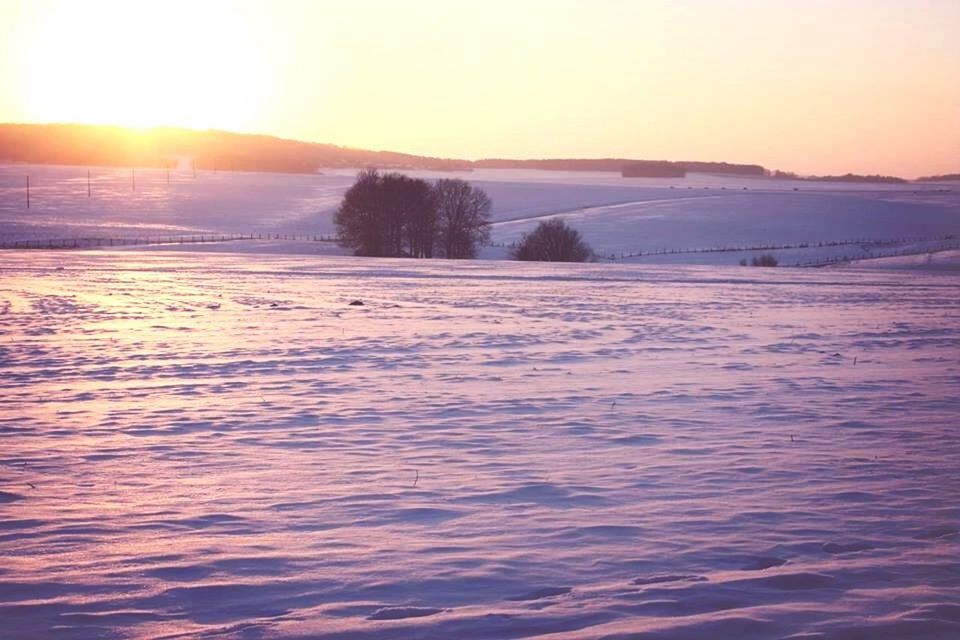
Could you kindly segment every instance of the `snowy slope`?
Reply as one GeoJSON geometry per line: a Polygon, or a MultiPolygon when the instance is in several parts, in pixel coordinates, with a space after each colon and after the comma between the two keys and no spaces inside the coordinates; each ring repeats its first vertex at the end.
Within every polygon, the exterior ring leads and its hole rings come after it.
{"type": "Polygon", "coordinates": [[[457,638],[955,638],[960,636],[960,433],[956,430],[960,396],[960,274],[944,273],[496,263],[134,252],[4,252],[0,257],[0,608],[4,637],[457,638]]]}
{"type": "Polygon", "coordinates": [[[932,251],[927,253],[858,260],[850,264],[854,267],[859,268],[906,269],[935,270],[960,270],[960,250],[947,250],[945,251],[932,251]]]}
{"type": "MultiPolygon", "coordinates": [[[[649,201],[576,210],[561,216],[570,224],[582,230],[586,239],[599,248],[609,251],[650,251],[667,248],[697,248],[750,246],[771,243],[793,244],[865,238],[881,240],[916,237],[933,237],[960,231],[960,207],[910,200],[890,201],[877,194],[797,193],[787,192],[730,193],[705,197],[702,193],[693,197],[672,197],[649,201]]],[[[532,223],[525,220],[496,224],[495,238],[500,241],[513,241],[532,228],[532,223]]]]}
{"type": "MultiPolygon", "coordinates": [[[[857,240],[909,242],[919,238],[960,237],[960,190],[940,184],[864,185],[804,182],[694,174],[684,179],[624,179],[614,174],[531,171],[488,170],[465,173],[412,172],[426,178],[461,177],[486,190],[494,201],[493,247],[483,253],[486,258],[506,257],[506,247],[542,220],[558,214],[580,229],[595,249],[604,256],[664,250],[831,242],[857,240]]],[[[333,234],[332,213],[355,174],[347,170],[318,175],[235,173],[172,174],[168,185],[165,171],[138,170],[133,180],[129,170],[95,168],[88,199],[85,168],[0,166],[0,242],[37,238],[114,237],[149,237],[203,234],[333,234]],[[26,209],[25,174],[31,174],[31,209],[26,209]]],[[[668,259],[672,262],[735,264],[739,257],[717,255],[668,259]]],[[[831,257],[831,253],[808,253],[792,262],[831,257]]],[[[641,261],[658,262],[664,259],[643,257],[641,261]]]]}

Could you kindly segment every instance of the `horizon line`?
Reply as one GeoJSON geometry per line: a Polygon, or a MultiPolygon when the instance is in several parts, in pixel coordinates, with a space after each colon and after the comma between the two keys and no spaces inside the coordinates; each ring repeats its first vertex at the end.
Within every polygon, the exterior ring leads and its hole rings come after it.
{"type": "MultiPolygon", "coordinates": [[[[473,157],[457,157],[433,155],[417,152],[378,148],[367,148],[325,141],[287,137],[272,133],[226,129],[214,127],[201,128],[170,124],[157,124],[146,126],[128,125],[113,123],[69,122],[60,121],[32,122],[11,122],[0,122],[0,126],[23,126],[52,127],[59,126],[116,129],[124,131],[145,133],[160,130],[175,130],[193,133],[219,133],[242,136],[257,136],[287,142],[332,147],[349,150],[404,155],[425,159],[460,162],[472,164],[493,161],[524,162],[581,161],[665,162],[678,164],[689,163],[704,163],[742,165],[751,165],[761,167],[766,171],[779,171],[793,174],[800,178],[826,177],[826,174],[800,173],[787,170],[767,167],[761,163],[724,160],[684,159],[676,160],[618,156],[614,155],[588,157],[570,155],[562,156],[521,157],[499,156],[473,157]]],[[[936,177],[944,175],[953,175],[953,171],[943,174],[925,174],[910,178],[894,174],[859,173],[848,169],[845,173],[829,175],[834,176],[849,175],[891,177],[909,180],[917,180],[924,177],[936,177]]],[[[960,173],[959,166],[956,173],[960,173]]]]}

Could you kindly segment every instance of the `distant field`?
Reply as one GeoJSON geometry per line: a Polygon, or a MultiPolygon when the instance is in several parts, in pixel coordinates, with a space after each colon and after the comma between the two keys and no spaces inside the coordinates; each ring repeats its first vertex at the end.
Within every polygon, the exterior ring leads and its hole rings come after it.
{"type": "MultiPolygon", "coordinates": [[[[485,189],[494,200],[493,246],[482,252],[486,258],[505,258],[508,246],[548,216],[562,216],[579,229],[600,255],[639,261],[705,264],[736,264],[741,254],[648,256],[650,252],[714,248],[750,248],[771,245],[813,245],[814,250],[787,252],[780,257],[789,264],[843,257],[871,256],[877,247],[819,251],[819,244],[843,241],[887,242],[883,256],[921,241],[935,241],[916,248],[952,248],[946,236],[960,236],[960,184],[865,185],[805,182],[693,174],[686,178],[625,179],[616,174],[519,170],[481,170],[467,173],[410,172],[423,177],[462,177],[485,189]]],[[[97,236],[150,238],[206,234],[275,234],[332,235],[332,213],[355,176],[353,171],[335,171],[323,175],[211,172],[169,174],[161,170],[92,169],[88,196],[87,169],[79,167],[0,166],[0,242],[97,236]],[[31,178],[31,209],[26,209],[26,174],[31,178]]]]}

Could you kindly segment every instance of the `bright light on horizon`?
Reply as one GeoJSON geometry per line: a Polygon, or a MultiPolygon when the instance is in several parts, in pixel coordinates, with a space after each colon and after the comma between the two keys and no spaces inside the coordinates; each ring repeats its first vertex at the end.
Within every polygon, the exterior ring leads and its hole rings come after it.
{"type": "Polygon", "coordinates": [[[246,130],[256,127],[263,90],[262,58],[251,22],[224,2],[172,3],[140,3],[117,0],[91,5],[79,2],[59,4],[35,23],[27,40],[23,67],[22,98],[26,112],[36,121],[111,124],[143,128],[166,124],[189,127],[246,130]]]}
{"type": "Polygon", "coordinates": [[[589,3],[570,0],[356,0],[352,1],[170,0],[0,0],[0,122],[77,122],[144,127],[166,125],[263,133],[289,138],[447,157],[602,157],[749,162],[806,173],[858,172],[915,175],[960,171],[960,2],[950,0],[800,1],[597,0],[589,3]]]}

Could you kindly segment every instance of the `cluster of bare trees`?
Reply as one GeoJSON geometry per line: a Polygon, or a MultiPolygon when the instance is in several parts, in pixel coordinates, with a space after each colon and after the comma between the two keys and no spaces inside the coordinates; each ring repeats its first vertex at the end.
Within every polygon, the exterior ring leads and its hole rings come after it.
{"type": "Polygon", "coordinates": [[[375,169],[361,171],[346,194],[334,217],[341,245],[362,256],[474,258],[481,244],[489,241],[489,219],[492,202],[484,192],[459,179],[442,179],[433,184],[398,173],[381,173],[375,169]]]}
{"type": "MultiPolygon", "coordinates": [[[[398,173],[382,173],[375,169],[366,169],[359,173],[355,182],[346,193],[334,217],[340,244],[360,256],[466,259],[476,257],[479,247],[490,240],[490,217],[492,202],[485,192],[460,179],[440,179],[433,184],[398,173]]],[[[542,221],[532,232],[526,234],[512,251],[512,257],[521,260],[580,262],[592,259],[593,253],[578,231],[570,227],[560,218],[542,221]]]]}

